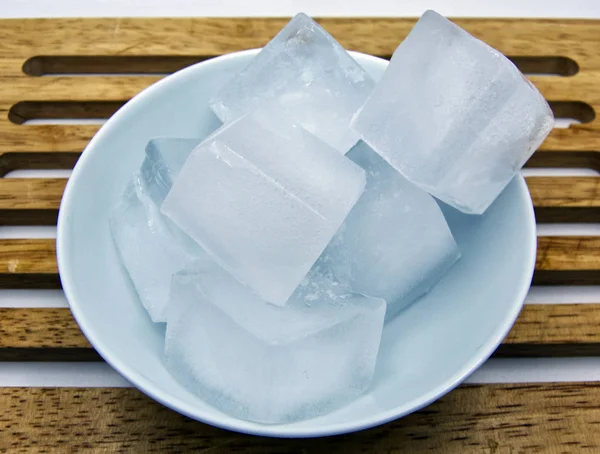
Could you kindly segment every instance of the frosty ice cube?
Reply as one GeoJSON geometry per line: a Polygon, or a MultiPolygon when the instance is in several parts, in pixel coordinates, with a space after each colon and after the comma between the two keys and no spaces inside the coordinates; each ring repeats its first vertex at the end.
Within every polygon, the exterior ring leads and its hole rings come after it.
{"type": "Polygon", "coordinates": [[[154,322],[165,322],[164,312],[167,303],[171,277],[188,263],[206,255],[197,244],[190,239],[166,217],[160,213],[160,207],[174,180],[190,153],[202,139],[165,138],[151,139],[146,148],[146,156],[139,172],[135,173],[112,212],[109,223],[121,260],[129,275],[143,304],[154,322]]]}
{"type": "Polygon", "coordinates": [[[227,83],[210,101],[211,108],[223,122],[229,122],[271,100],[276,100],[280,108],[311,132],[334,148],[344,153],[357,141],[358,135],[349,128],[350,120],[369,95],[374,85],[373,80],[333,37],[309,17],[302,13],[296,15],[261,51],[244,70],[227,83]]]}
{"type": "Polygon", "coordinates": [[[553,126],[553,115],[545,99],[506,57],[433,11],[427,11],[396,50],[383,77],[354,121],[353,127],[369,145],[407,178],[443,201],[464,212],[480,214],[488,207],[542,142],[553,126]]]}
{"type": "Polygon", "coordinates": [[[361,168],[302,128],[274,115],[258,110],[222,127],[192,152],[162,206],[162,211],[219,262],[224,268],[266,300],[274,304],[283,305],[325,248],[364,189],[365,175],[361,168]]]}
{"type": "Polygon", "coordinates": [[[185,267],[185,265],[206,255],[199,246],[179,230],[170,220],[160,213],[159,207],[151,196],[152,191],[144,177],[138,172],[133,177],[111,213],[109,224],[120,258],[132,281],[143,305],[154,322],[166,322],[165,312],[168,301],[169,289],[172,276],[185,267]]]}
{"type": "Polygon", "coordinates": [[[146,148],[146,156],[141,167],[141,174],[146,182],[150,195],[155,202],[160,205],[164,200],[171,187],[174,180],[180,171],[187,158],[193,149],[201,142],[201,138],[184,138],[160,137],[149,140],[146,148]]]}
{"type": "Polygon", "coordinates": [[[386,300],[389,306],[386,318],[391,318],[417,298],[431,289],[448,271],[460,256],[457,246],[438,204],[428,193],[409,182],[364,143],[359,143],[346,155],[366,170],[367,184],[363,194],[352,210],[338,233],[324,252],[318,263],[322,269],[330,269],[335,279],[357,292],[386,300]]]}
{"type": "Polygon", "coordinates": [[[383,300],[348,293],[343,288],[317,276],[312,276],[303,282],[284,308],[266,303],[221,268],[212,265],[207,267],[193,267],[174,276],[168,315],[165,348],[165,361],[172,374],[191,390],[219,409],[236,417],[264,423],[285,423],[321,415],[345,404],[361,394],[369,387],[373,374],[381,337],[386,304],[383,300]]]}

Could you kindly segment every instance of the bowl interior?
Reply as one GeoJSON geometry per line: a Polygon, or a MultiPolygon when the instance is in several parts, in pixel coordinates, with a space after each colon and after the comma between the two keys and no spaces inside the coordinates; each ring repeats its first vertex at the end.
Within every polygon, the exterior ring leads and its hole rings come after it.
{"type": "MultiPolygon", "coordinates": [[[[535,258],[535,224],[531,201],[522,176],[515,178],[484,216],[476,217],[462,214],[448,207],[443,207],[463,255],[460,261],[434,290],[386,326],[373,386],[367,394],[345,407],[322,417],[287,425],[262,425],[236,419],[218,411],[187,390],[168,373],[162,362],[164,326],[153,324],[141,305],[117,257],[107,222],[109,212],[131,175],[141,165],[147,140],[157,136],[197,137],[214,130],[220,123],[207,106],[207,100],[224,81],[247,63],[257,51],[245,51],[200,63],[166,78],[138,95],[108,121],[90,143],[80,159],[68,184],[60,212],[58,236],[58,256],[61,278],[72,310],[85,335],[104,358],[133,384],[155,399],[190,417],[222,427],[255,434],[279,436],[316,436],[347,432],[376,425],[406,414],[425,405],[454,387],[490,355],[510,328],[520,309],[529,286],[535,258]]],[[[387,65],[387,61],[358,53],[352,54],[375,79],[380,78],[387,65]]]]}

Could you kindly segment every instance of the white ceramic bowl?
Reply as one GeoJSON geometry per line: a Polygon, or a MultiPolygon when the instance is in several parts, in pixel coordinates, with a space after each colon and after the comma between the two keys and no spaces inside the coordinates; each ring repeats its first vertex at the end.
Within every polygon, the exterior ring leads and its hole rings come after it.
{"type": "MultiPolygon", "coordinates": [[[[262,435],[288,437],[322,436],[355,431],[384,423],[412,412],[428,404],[454,388],[488,358],[508,332],[521,308],[533,274],[536,246],[535,223],[531,200],[523,177],[517,176],[488,211],[481,217],[466,216],[444,206],[449,223],[462,252],[462,259],[436,288],[386,326],[374,380],[369,392],[345,407],[322,417],[286,425],[263,425],[233,418],[210,406],[183,387],[166,370],[162,360],[164,327],[151,322],[118,260],[109,231],[108,214],[132,173],[141,165],[147,140],[156,136],[198,137],[214,129],[220,124],[207,105],[207,100],[228,77],[242,68],[258,51],[252,50],[219,57],[179,71],[145,90],[128,103],[105,124],[85,149],[66,187],[59,215],[57,249],[61,280],[72,311],[83,332],[102,357],[141,391],[167,406],[194,419],[231,430],[262,435]]],[[[379,79],[388,64],[385,60],[354,52],[354,57],[375,79],[379,79]]]]}

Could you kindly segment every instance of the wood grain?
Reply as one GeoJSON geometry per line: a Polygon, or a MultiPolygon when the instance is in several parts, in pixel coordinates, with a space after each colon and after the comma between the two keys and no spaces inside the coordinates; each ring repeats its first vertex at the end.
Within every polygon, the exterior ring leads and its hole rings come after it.
{"type": "Polygon", "coordinates": [[[600,323],[600,303],[592,304],[531,304],[525,305],[510,332],[494,355],[499,356],[521,357],[526,356],[600,356],[600,331],[598,327],[600,323]]]}
{"type": "MultiPolygon", "coordinates": [[[[571,237],[538,237],[538,253],[534,278],[534,283],[549,285],[572,284],[600,284],[600,237],[575,236],[571,237]]],[[[22,287],[31,285],[38,286],[48,282],[58,283],[57,268],[55,258],[56,253],[54,239],[0,239],[0,288],[22,287]]]]}
{"type": "MultiPolygon", "coordinates": [[[[581,356],[600,355],[600,303],[592,304],[553,304],[525,305],[516,323],[503,343],[496,352],[494,356],[509,356],[513,357],[532,356],[581,356]]],[[[80,330],[69,309],[65,308],[0,308],[0,360],[41,361],[55,360],[60,361],[75,360],[79,361],[100,360],[80,330]]]]}
{"type": "Polygon", "coordinates": [[[69,309],[63,308],[0,308],[0,361],[93,361],[101,359],[81,332],[69,309]]]}
{"type": "Polygon", "coordinates": [[[56,223],[60,203],[67,179],[23,178],[1,178],[0,183],[0,225],[5,224],[22,225],[41,224],[52,225],[56,223]]]}
{"type": "Polygon", "coordinates": [[[0,239],[0,288],[58,288],[60,284],[56,262],[55,240],[51,239],[0,239]]]}
{"type": "Polygon", "coordinates": [[[103,453],[124,452],[149,452],[272,453],[409,453],[432,452],[446,454],[472,452],[492,454],[600,452],[600,383],[563,383],[557,384],[478,385],[462,386],[421,411],[379,427],[347,435],[318,439],[269,439],[234,433],[196,422],[169,410],[132,388],[106,388],[86,389],[64,388],[0,388],[0,434],[0,451],[25,453],[79,451],[103,453]]]}
{"type": "Polygon", "coordinates": [[[535,208],[537,222],[600,222],[600,177],[527,177],[527,183],[535,208]]]}
{"type": "MultiPolygon", "coordinates": [[[[287,20],[282,18],[262,19],[177,18],[171,19],[116,19],[70,19],[0,20],[0,78],[4,80],[0,86],[0,116],[0,153],[19,151],[42,152],[46,150],[79,152],[98,128],[92,125],[34,125],[20,126],[6,120],[14,104],[57,101],[72,102],[123,102],[167,73],[192,63],[229,52],[263,46],[287,20]],[[108,76],[80,77],[69,75],[75,73],[103,73],[103,67],[108,76]],[[31,74],[54,74],[39,78],[31,74]]],[[[594,20],[556,20],[458,19],[458,24],[511,57],[524,71],[558,73],[563,77],[530,76],[532,80],[550,101],[565,106],[588,105],[592,113],[600,107],[600,90],[596,82],[600,68],[597,47],[598,26],[594,20]]],[[[389,56],[414,24],[414,19],[385,18],[343,19],[328,18],[319,21],[347,48],[381,56],[389,56]]],[[[553,132],[543,147],[555,150],[598,150],[598,120],[595,115],[581,114],[584,124],[574,125],[566,130],[553,132]]],[[[576,115],[581,109],[564,109],[556,114],[576,115]]]]}
{"type": "Polygon", "coordinates": [[[538,247],[535,273],[533,280],[534,284],[553,285],[600,284],[600,260],[600,237],[578,236],[570,237],[538,237],[538,247]]]}
{"type": "MultiPolygon", "coordinates": [[[[443,453],[600,452],[600,384],[491,385],[462,387],[416,415],[361,433],[321,440],[269,440],[230,433],[191,421],[156,404],[133,389],[0,389],[0,452],[57,452],[87,450],[94,452],[210,451],[215,452],[438,452],[443,453]]],[[[283,26],[287,19],[154,18],[116,19],[68,19],[0,20],[0,177],[16,169],[71,168],[100,126],[91,124],[29,124],[31,119],[105,118],[141,90],[177,69],[224,53],[262,46],[283,26]]],[[[597,21],[567,20],[458,19],[457,23],[512,58],[551,103],[556,115],[580,120],[569,128],[554,130],[527,164],[532,167],[583,167],[600,171],[600,27],[597,21]]],[[[600,302],[594,304],[526,305],[496,356],[600,355],[600,302]]],[[[68,309],[0,309],[0,360],[100,360],[81,333],[68,309]]],[[[532,177],[527,179],[539,222],[600,222],[600,177],[532,177]]],[[[543,237],[539,239],[534,284],[600,284],[600,237],[543,237]]],[[[59,288],[54,240],[2,239],[0,243],[0,288],[59,288]]],[[[0,225],[54,224],[66,180],[58,179],[0,179],[0,225]]],[[[320,23],[347,48],[387,58],[414,24],[414,19],[320,19],[320,23]]]]}

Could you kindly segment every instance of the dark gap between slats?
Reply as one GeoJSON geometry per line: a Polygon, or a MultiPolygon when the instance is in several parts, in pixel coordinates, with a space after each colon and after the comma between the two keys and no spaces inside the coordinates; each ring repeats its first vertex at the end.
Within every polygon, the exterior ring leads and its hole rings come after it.
{"type": "MultiPolygon", "coordinates": [[[[507,56],[508,59],[512,61],[519,70],[526,75],[544,76],[565,77],[573,76],[579,72],[579,65],[571,58],[559,56],[507,56]]],[[[391,55],[380,55],[379,57],[387,60],[391,60],[391,55]]]]}
{"type": "Polygon", "coordinates": [[[27,226],[42,226],[47,225],[49,226],[56,225],[58,218],[58,208],[54,209],[33,209],[29,210],[25,209],[0,209],[0,226],[16,226],[20,225],[27,226]]]}
{"type": "MultiPolygon", "coordinates": [[[[600,208],[596,207],[534,207],[537,223],[579,223],[583,224],[600,223],[600,208]]],[[[54,209],[0,209],[0,225],[12,226],[19,225],[29,226],[56,225],[58,214],[58,208],[54,209]]],[[[600,284],[600,278],[598,280],[600,284]]]]}
{"type": "Polygon", "coordinates": [[[522,73],[527,74],[558,76],[564,76],[562,77],[573,76],[579,72],[579,65],[575,61],[568,57],[554,56],[531,57],[527,56],[511,56],[507,57],[517,66],[522,73]]]}
{"type": "MultiPolygon", "coordinates": [[[[534,274],[532,285],[600,285],[600,270],[594,269],[588,270],[536,270],[534,274]]],[[[41,273],[37,274],[19,273],[7,273],[0,270],[0,289],[56,289],[61,288],[60,280],[57,273],[41,273]]]]}
{"type": "Polygon", "coordinates": [[[25,289],[61,289],[62,287],[58,273],[51,273],[45,274],[41,273],[37,274],[11,273],[0,272],[0,289],[18,290],[25,289]]]}
{"type": "MultiPolygon", "coordinates": [[[[595,223],[600,223],[600,207],[534,207],[535,215],[537,223],[580,223],[584,224],[595,223]]],[[[600,275],[600,270],[596,272],[600,275]]]]}
{"type": "Polygon", "coordinates": [[[4,177],[10,172],[16,170],[23,170],[72,169],[75,165],[81,154],[80,152],[11,152],[9,153],[0,154],[0,177],[4,177]]]}
{"type": "Polygon", "coordinates": [[[586,103],[579,101],[548,101],[549,104],[554,114],[555,120],[567,119],[568,120],[575,120],[580,123],[583,124],[592,122],[595,118],[595,112],[592,106],[586,103]]]}
{"type": "Polygon", "coordinates": [[[496,357],[508,358],[513,357],[572,357],[576,356],[585,357],[591,357],[600,356],[600,343],[541,344],[531,344],[526,343],[522,344],[501,344],[492,355],[496,357]]]}
{"type": "MultiPolygon", "coordinates": [[[[545,357],[595,357],[600,356],[600,343],[574,343],[572,344],[501,344],[493,354],[494,358],[545,357]]],[[[36,348],[0,348],[0,361],[26,361],[30,362],[37,361],[82,362],[103,361],[102,357],[92,348],[36,348]]]]}
{"type": "MultiPolygon", "coordinates": [[[[168,74],[199,62],[205,61],[215,56],[36,56],[29,59],[23,64],[22,71],[26,74],[32,76],[40,76],[70,74],[91,75],[89,74],[106,75],[147,74],[149,75],[168,74]]],[[[578,73],[579,67],[575,61],[567,57],[557,56],[514,56],[509,58],[524,74],[530,74],[554,76],[571,76],[578,73]]],[[[382,58],[389,59],[390,55],[383,55],[382,58]]]]}
{"type": "Polygon", "coordinates": [[[43,348],[38,347],[32,348],[0,348],[0,361],[54,361],[67,362],[102,361],[100,355],[92,348],[43,348]]]}
{"type": "Polygon", "coordinates": [[[206,61],[214,56],[37,56],[29,59],[23,64],[22,70],[26,75],[35,76],[62,75],[66,74],[75,75],[126,75],[131,74],[162,75],[171,73],[199,62],[206,61]]]}
{"type": "MultiPolygon", "coordinates": [[[[9,110],[8,117],[11,122],[21,125],[29,120],[40,119],[107,119],[126,103],[125,99],[121,101],[23,101],[13,105],[9,110]]],[[[550,101],[549,103],[556,119],[573,119],[582,124],[592,122],[595,118],[595,111],[589,104],[579,101],[550,101]]]]}
{"type": "Polygon", "coordinates": [[[121,101],[23,101],[13,105],[9,111],[8,116],[9,120],[14,123],[20,125],[24,124],[26,121],[36,119],[106,119],[111,116],[126,103],[126,99],[121,101]]]}
{"type": "Polygon", "coordinates": [[[546,152],[541,149],[536,152],[529,160],[524,167],[535,168],[588,168],[600,172],[600,151],[551,151],[546,152]]]}
{"type": "MultiPolygon", "coordinates": [[[[58,169],[72,169],[80,156],[82,152],[11,152],[0,154],[0,177],[4,177],[8,173],[15,170],[58,169]]],[[[600,151],[560,151],[544,152],[543,149],[535,153],[526,164],[525,167],[534,168],[588,168],[600,172],[600,151]]]]}

